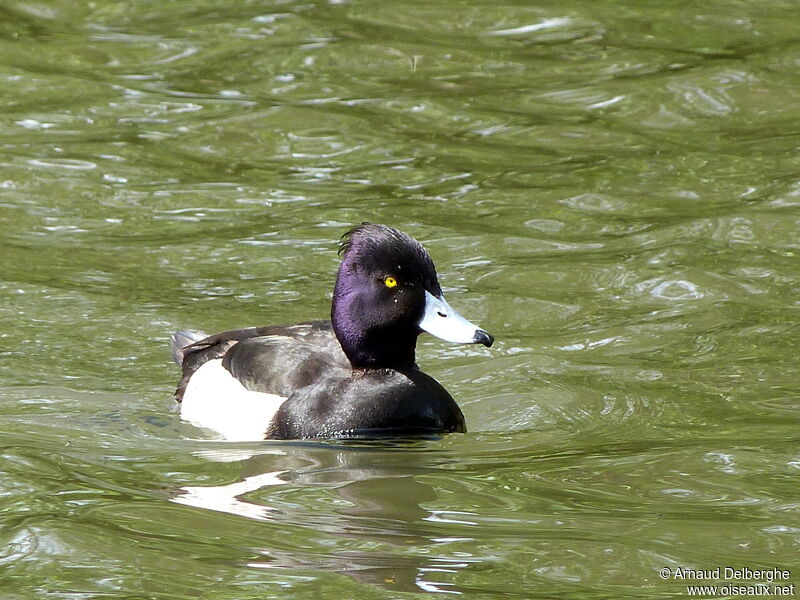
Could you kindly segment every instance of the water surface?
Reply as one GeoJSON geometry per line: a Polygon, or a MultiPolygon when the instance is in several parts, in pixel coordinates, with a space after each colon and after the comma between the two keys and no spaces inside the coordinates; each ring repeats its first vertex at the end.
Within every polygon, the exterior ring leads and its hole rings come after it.
{"type": "Polygon", "coordinates": [[[472,598],[646,598],[687,596],[686,582],[659,577],[660,568],[786,568],[800,585],[798,318],[800,230],[800,44],[793,2],[533,2],[138,2],[100,0],[90,3],[17,1],[0,7],[0,444],[0,575],[4,598],[433,598],[445,593],[472,598]],[[177,328],[223,329],[324,318],[328,312],[340,234],[361,221],[390,223],[423,240],[435,259],[449,302],[499,340],[490,350],[420,338],[419,363],[447,387],[466,412],[469,434],[383,445],[308,442],[231,444],[181,423],[169,407],[178,372],[169,359],[168,336],[177,328]]]}

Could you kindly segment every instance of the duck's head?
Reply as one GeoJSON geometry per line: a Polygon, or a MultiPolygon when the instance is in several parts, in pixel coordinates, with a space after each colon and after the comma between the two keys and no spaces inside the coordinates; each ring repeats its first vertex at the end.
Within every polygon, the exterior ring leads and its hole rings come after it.
{"type": "Polygon", "coordinates": [[[344,234],[340,252],[342,257],[333,294],[332,321],[337,338],[354,368],[392,368],[401,370],[414,366],[416,338],[424,330],[446,341],[457,343],[492,345],[494,337],[462,317],[445,301],[432,260],[422,245],[410,236],[385,225],[363,224],[344,234]]]}

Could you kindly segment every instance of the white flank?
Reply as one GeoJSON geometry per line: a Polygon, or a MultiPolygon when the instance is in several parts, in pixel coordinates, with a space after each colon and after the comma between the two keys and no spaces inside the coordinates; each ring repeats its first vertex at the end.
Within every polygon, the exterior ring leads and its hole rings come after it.
{"type": "Polygon", "coordinates": [[[221,434],[226,440],[237,441],[259,441],[264,439],[266,430],[278,408],[287,399],[282,396],[246,390],[243,385],[222,366],[222,358],[205,362],[190,378],[181,403],[181,417],[196,426],[213,430],[221,434]]]}

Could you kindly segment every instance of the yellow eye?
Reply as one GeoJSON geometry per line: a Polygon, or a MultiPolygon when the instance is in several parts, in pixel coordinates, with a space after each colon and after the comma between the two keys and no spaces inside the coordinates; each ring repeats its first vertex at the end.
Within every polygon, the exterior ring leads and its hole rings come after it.
{"type": "Polygon", "coordinates": [[[384,278],[384,282],[385,286],[389,288],[393,288],[397,286],[398,282],[395,278],[391,276],[388,276],[384,278]]]}

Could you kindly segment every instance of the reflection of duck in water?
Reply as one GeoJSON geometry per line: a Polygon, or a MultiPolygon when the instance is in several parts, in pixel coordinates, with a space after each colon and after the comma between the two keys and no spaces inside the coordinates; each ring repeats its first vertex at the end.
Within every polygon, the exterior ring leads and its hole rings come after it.
{"type": "Polygon", "coordinates": [[[253,327],[210,336],[184,331],[172,335],[174,357],[184,370],[176,395],[183,418],[199,426],[214,429],[230,440],[285,439],[319,437],[368,437],[465,431],[464,418],[457,404],[440,384],[415,365],[416,338],[424,330],[450,342],[492,344],[493,337],[459,315],[445,302],[432,259],[418,241],[389,226],[363,224],[346,233],[340,251],[343,255],[334,290],[330,322],[319,321],[290,326],[253,327]]]}
{"type": "Polygon", "coordinates": [[[183,486],[172,502],[212,511],[193,515],[195,526],[212,531],[220,527],[230,527],[230,522],[213,515],[220,513],[245,517],[248,522],[240,559],[232,555],[231,559],[253,568],[271,569],[282,568],[313,572],[338,572],[358,581],[397,592],[458,592],[455,574],[482,560],[463,550],[478,532],[470,514],[445,510],[448,496],[429,477],[449,455],[439,452],[426,441],[385,443],[374,441],[357,445],[310,442],[237,446],[207,442],[196,454],[214,461],[239,462],[242,469],[240,480],[223,484],[229,472],[222,468],[220,485],[183,486]],[[269,544],[258,547],[261,529],[269,544]],[[261,556],[252,556],[255,548],[261,556]]]}

